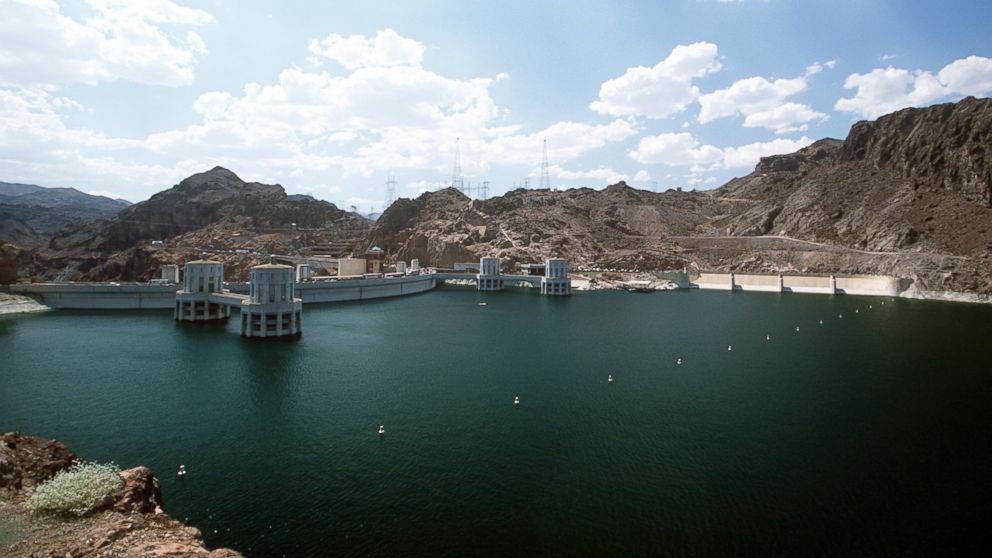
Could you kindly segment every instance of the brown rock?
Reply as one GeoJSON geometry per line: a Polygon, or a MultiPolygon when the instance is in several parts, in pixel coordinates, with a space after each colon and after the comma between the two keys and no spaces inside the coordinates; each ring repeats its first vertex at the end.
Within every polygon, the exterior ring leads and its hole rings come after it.
{"type": "Polygon", "coordinates": [[[140,466],[120,472],[123,483],[120,494],[116,496],[113,506],[114,510],[124,513],[136,512],[141,513],[150,513],[163,506],[162,496],[159,483],[149,468],[140,466]]]}

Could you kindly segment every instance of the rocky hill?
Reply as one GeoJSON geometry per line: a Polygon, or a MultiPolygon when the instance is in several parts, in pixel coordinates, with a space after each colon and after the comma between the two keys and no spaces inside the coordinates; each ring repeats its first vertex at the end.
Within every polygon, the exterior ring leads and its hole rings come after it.
{"type": "Polygon", "coordinates": [[[86,222],[65,228],[53,237],[47,247],[35,251],[33,263],[26,272],[35,277],[65,280],[145,280],[155,277],[163,263],[180,263],[200,257],[202,251],[230,265],[228,275],[232,280],[247,279],[247,269],[261,261],[257,254],[297,253],[311,245],[319,245],[333,239],[363,237],[368,221],[331,204],[305,196],[288,197],[281,186],[245,182],[228,169],[216,168],[191,176],[172,188],[156,194],[146,201],[127,207],[108,220],[86,222]]]}
{"type": "Polygon", "coordinates": [[[601,191],[574,189],[566,191],[518,190],[484,201],[472,201],[452,189],[426,194],[415,200],[399,200],[382,215],[371,237],[399,259],[419,258],[422,264],[444,266],[492,254],[510,261],[534,261],[550,255],[561,255],[580,265],[650,269],[688,266],[705,269],[893,274],[911,279],[916,289],[992,293],[992,100],[968,98],[959,102],[900,111],[874,121],[855,124],[846,140],[824,139],[793,154],[762,158],[753,172],[712,191],[654,193],[632,189],[622,182],[601,191]]]}
{"type": "Polygon", "coordinates": [[[52,235],[65,226],[85,220],[110,218],[122,209],[130,205],[127,201],[87,194],[72,188],[47,188],[26,184],[0,182],[0,239],[28,248],[44,245],[52,235]]]}
{"type": "Polygon", "coordinates": [[[163,500],[158,481],[147,467],[137,467],[120,472],[121,486],[101,508],[83,518],[37,514],[26,510],[24,504],[38,485],[73,464],[78,457],[59,441],[12,433],[0,434],[0,555],[8,557],[69,556],[200,556],[208,558],[238,558],[241,554],[229,549],[206,550],[200,531],[173,519],[163,512],[163,500]]]}

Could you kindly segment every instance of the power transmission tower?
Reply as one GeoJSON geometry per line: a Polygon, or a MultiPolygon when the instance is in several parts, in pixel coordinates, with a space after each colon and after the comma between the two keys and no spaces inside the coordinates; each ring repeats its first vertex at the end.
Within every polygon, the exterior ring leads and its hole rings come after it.
{"type": "Polygon", "coordinates": [[[530,187],[530,179],[529,177],[525,177],[523,181],[523,188],[525,189],[529,189],[530,187]]]}
{"type": "Polygon", "coordinates": [[[479,199],[488,199],[488,194],[489,186],[490,182],[488,181],[483,181],[479,189],[479,199]]]}
{"type": "Polygon", "coordinates": [[[540,189],[550,189],[549,165],[547,151],[547,142],[545,138],[543,141],[543,152],[541,166],[540,189]]]}
{"type": "Polygon", "coordinates": [[[460,138],[456,138],[456,146],[453,170],[452,174],[451,187],[455,188],[464,193],[464,184],[462,171],[460,161],[460,138]]]}
{"type": "Polygon", "coordinates": [[[385,184],[386,186],[386,201],[385,205],[387,209],[392,203],[395,199],[396,183],[395,177],[391,174],[385,184]]]}

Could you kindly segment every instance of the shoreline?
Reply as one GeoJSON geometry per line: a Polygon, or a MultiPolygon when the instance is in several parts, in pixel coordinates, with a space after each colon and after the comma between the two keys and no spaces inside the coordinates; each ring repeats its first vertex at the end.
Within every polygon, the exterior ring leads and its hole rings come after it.
{"type": "Polygon", "coordinates": [[[40,303],[34,299],[27,296],[4,293],[0,293],[0,315],[34,313],[47,311],[53,309],[40,303]]]}

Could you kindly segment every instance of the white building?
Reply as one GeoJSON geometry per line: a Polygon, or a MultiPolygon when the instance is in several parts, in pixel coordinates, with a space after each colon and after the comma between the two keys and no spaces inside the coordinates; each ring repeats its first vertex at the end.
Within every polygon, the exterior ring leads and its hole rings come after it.
{"type": "Polygon", "coordinates": [[[338,260],[338,276],[347,276],[364,275],[366,272],[366,260],[363,258],[342,258],[338,260]]]}
{"type": "Polygon", "coordinates": [[[309,264],[304,263],[302,264],[298,264],[296,268],[296,282],[301,282],[307,280],[311,275],[311,270],[309,264]]]}
{"type": "Polygon", "coordinates": [[[290,265],[266,264],[253,267],[251,271],[250,296],[241,306],[241,325],[242,335],[249,337],[271,337],[292,336],[301,334],[302,300],[294,297],[295,291],[294,270],[290,265]]]}
{"type": "Polygon", "coordinates": [[[397,261],[395,265],[395,271],[398,273],[403,273],[405,274],[407,270],[407,266],[406,262],[402,261],[397,261]]]}
{"type": "Polygon", "coordinates": [[[168,264],[162,266],[161,273],[161,279],[167,282],[177,284],[179,283],[180,276],[179,271],[179,266],[172,264],[168,264]]]}
{"type": "Polygon", "coordinates": [[[199,321],[219,319],[224,319],[230,317],[230,309],[227,305],[213,303],[209,299],[210,294],[220,292],[223,288],[224,275],[223,264],[215,261],[197,260],[185,263],[183,283],[183,289],[177,292],[174,316],[176,320],[185,321],[199,321]]]}
{"type": "Polygon", "coordinates": [[[419,274],[421,269],[419,261],[419,259],[412,259],[410,265],[410,271],[414,274],[419,274]]]}
{"type": "Polygon", "coordinates": [[[543,295],[570,295],[570,279],[568,275],[568,265],[566,260],[561,258],[550,258],[545,261],[545,275],[541,281],[541,291],[543,295]]]}
{"type": "Polygon", "coordinates": [[[493,257],[481,257],[479,264],[480,273],[476,275],[477,279],[478,290],[483,291],[498,291],[503,290],[503,280],[501,276],[500,262],[499,258],[493,257]]]}

